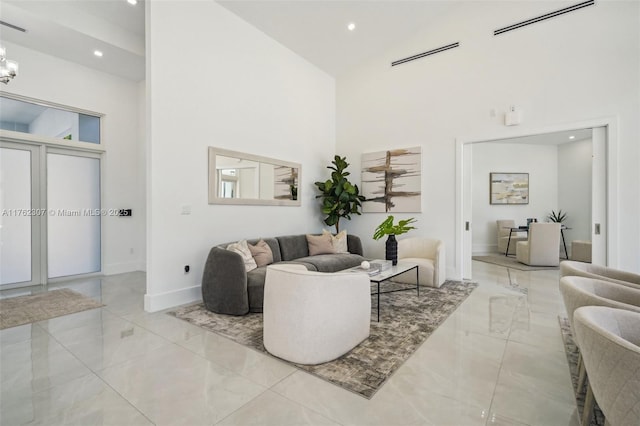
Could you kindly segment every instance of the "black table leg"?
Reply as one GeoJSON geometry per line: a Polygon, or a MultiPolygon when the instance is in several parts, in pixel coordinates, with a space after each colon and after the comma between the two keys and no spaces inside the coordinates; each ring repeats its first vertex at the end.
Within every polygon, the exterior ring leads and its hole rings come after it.
{"type": "Polygon", "coordinates": [[[506,249],[505,256],[508,257],[509,248],[512,235],[513,229],[510,229],[509,239],[508,240],[508,244],[506,249]]]}
{"type": "Polygon", "coordinates": [[[568,254],[565,239],[564,234],[562,228],[561,231],[562,240],[565,252],[565,257],[568,261],[568,254]]]}
{"type": "Polygon", "coordinates": [[[378,282],[377,285],[377,320],[379,323],[380,317],[380,282],[378,282]]]}

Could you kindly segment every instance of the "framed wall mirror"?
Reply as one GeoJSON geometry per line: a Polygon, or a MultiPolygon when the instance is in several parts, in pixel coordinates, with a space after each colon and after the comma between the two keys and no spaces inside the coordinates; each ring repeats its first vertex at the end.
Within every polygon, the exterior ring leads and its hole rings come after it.
{"type": "Polygon", "coordinates": [[[301,164],[213,147],[209,147],[209,174],[208,179],[209,204],[260,205],[301,206],[301,197],[299,185],[301,174],[301,164]]]}

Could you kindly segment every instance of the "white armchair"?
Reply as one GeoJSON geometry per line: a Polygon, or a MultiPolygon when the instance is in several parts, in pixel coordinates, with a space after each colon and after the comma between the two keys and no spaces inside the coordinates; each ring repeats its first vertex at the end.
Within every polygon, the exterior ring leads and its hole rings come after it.
{"type": "Polygon", "coordinates": [[[333,360],[348,352],[369,336],[371,312],[371,289],[368,274],[349,272],[327,273],[309,271],[302,265],[270,265],[267,269],[265,282],[263,314],[264,328],[264,345],[267,351],[280,358],[299,364],[319,364],[333,360]]]}
{"type": "MultiPolygon", "coordinates": [[[[445,246],[442,241],[435,239],[415,237],[398,240],[398,259],[411,262],[418,264],[418,272],[420,285],[435,287],[439,287],[445,282],[446,262],[445,246]]],[[[415,271],[410,271],[395,278],[394,280],[405,283],[416,284],[416,278],[415,271]]]]}
{"type": "Polygon", "coordinates": [[[511,240],[509,244],[510,229],[515,227],[515,223],[514,220],[496,220],[497,232],[498,252],[504,254],[516,255],[516,245],[518,241],[527,241],[527,236],[522,232],[513,232],[511,236],[511,240]],[[506,253],[508,245],[509,253],[506,253]]]}
{"type": "Polygon", "coordinates": [[[519,262],[529,265],[542,266],[559,266],[559,260],[560,231],[561,227],[561,223],[530,223],[529,230],[528,241],[522,242],[518,242],[516,248],[516,257],[519,262]]]}

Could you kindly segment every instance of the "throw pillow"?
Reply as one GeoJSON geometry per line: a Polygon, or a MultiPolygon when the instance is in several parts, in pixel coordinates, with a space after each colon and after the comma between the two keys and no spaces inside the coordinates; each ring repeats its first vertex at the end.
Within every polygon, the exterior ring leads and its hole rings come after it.
{"type": "Polygon", "coordinates": [[[336,253],[349,253],[348,249],[347,238],[347,231],[343,230],[334,236],[329,230],[323,229],[323,235],[327,234],[327,235],[331,236],[332,242],[334,248],[336,253]]]}
{"type": "Polygon", "coordinates": [[[332,240],[330,235],[325,234],[318,236],[311,235],[307,234],[306,237],[309,251],[309,255],[330,254],[336,253],[333,245],[332,240]]]}
{"type": "Polygon", "coordinates": [[[245,268],[247,272],[257,268],[257,265],[250,251],[246,240],[242,240],[238,242],[227,245],[227,250],[229,250],[238,253],[242,258],[244,262],[245,268]]]}
{"type": "Polygon", "coordinates": [[[273,253],[269,245],[261,238],[258,243],[255,245],[248,244],[248,247],[258,267],[266,266],[273,263],[273,253]]]}

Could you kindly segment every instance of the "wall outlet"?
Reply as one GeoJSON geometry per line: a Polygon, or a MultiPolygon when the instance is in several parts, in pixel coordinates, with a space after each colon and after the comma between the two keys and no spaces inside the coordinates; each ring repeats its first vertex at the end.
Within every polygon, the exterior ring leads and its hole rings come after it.
{"type": "Polygon", "coordinates": [[[184,271],[185,273],[189,273],[190,269],[190,266],[189,265],[185,265],[184,267],[184,271]]]}

